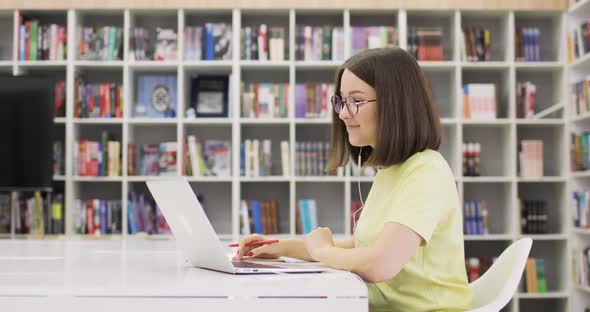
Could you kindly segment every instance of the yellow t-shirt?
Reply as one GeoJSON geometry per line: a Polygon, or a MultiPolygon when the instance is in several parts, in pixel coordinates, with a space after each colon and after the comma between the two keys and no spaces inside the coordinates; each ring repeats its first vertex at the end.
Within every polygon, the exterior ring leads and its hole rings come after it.
{"type": "Polygon", "coordinates": [[[386,222],[395,222],[408,227],[420,235],[423,241],[416,253],[395,277],[387,281],[376,283],[368,283],[370,311],[465,311],[471,308],[474,293],[468,287],[464,261],[464,247],[460,206],[453,174],[445,160],[437,151],[427,150],[412,156],[404,162],[378,171],[367,198],[354,235],[356,247],[369,246],[377,239],[386,222]]]}

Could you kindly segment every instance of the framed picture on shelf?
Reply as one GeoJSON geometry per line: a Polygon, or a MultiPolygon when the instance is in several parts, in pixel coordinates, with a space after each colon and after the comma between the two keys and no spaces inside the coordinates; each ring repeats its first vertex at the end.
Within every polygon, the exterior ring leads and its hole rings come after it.
{"type": "Polygon", "coordinates": [[[228,106],[229,98],[228,94],[229,82],[229,77],[226,75],[199,75],[191,78],[191,92],[190,107],[194,110],[195,116],[199,118],[204,117],[217,117],[228,118],[228,106]]]}

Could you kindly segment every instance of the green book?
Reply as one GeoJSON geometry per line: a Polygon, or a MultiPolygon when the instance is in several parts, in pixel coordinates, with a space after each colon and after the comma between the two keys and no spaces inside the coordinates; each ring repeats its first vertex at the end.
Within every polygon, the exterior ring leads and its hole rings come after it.
{"type": "Polygon", "coordinates": [[[545,276],[544,264],[544,260],[542,259],[536,259],[537,280],[537,292],[540,293],[546,293],[547,291],[547,284],[545,276]]]}
{"type": "Polygon", "coordinates": [[[331,60],[332,58],[332,26],[328,25],[324,25],[326,26],[323,26],[322,35],[322,60],[331,60]]]}
{"type": "Polygon", "coordinates": [[[108,60],[114,60],[115,58],[114,53],[115,55],[116,35],[116,28],[114,27],[107,27],[109,36],[109,41],[108,39],[109,45],[109,51],[108,60]]]}
{"type": "Polygon", "coordinates": [[[31,61],[34,61],[38,59],[37,55],[38,37],[38,21],[31,21],[30,26],[30,33],[29,37],[30,43],[29,56],[31,61]]]}

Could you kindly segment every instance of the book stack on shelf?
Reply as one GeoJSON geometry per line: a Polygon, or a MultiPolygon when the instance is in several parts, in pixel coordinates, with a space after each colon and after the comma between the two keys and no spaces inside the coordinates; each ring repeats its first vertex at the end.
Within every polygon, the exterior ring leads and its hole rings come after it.
{"type": "Polygon", "coordinates": [[[526,293],[547,293],[548,287],[545,272],[545,260],[540,258],[529,258],[526,263],[524,275],[523,274],[524,282],[522,283],[523,287],[522,290],[526,293]]]}
{"type": "Polygon", "coordinates": [[[549,234],[548,225],[548,216],[547,201],[541,200],[519,200],[518,203],[520,207],[521,232],[524,234],[549,234]]]}
{"type": "Polygon", "coordinates": [[[240,221],[241,234],[248,235],[251,233],[270,234],[276,234],[280,233],[279,226],[279,201],[272,199],[270,200],[241,200],[240,221]]]}
{"type": "Polygon", "coordinates": [[[41,20],[18,14],[19,21],[18,22],[19,26],[18,39],[19,44],[18,51],[18,59],[22,61],[35,61],[42,60],[61,61],[66,60],[67,54],[67,30],[66,26],[53,23],[49,24],[42,24],[41,20]]]}
{"type": "Polygon", "coordinates": [[[105,26],[103,27],[77,27],[77,38],[79,38],[78,57],[81,60],[99,60],[106,61],[121,60],[123,53],[123,31],[121,27],[111,26],[105,26]]]}
{"type": "Polygon", "coordinates": [[[520,145],[519,160],[520,176],[524,178],[539,178],[543,176],[543,140],[521,140],[520,145]]]}
{"type": "Polygon", "coordinates": [[[589,283],[590,275],[590,246],[584,246],[584,247],[574,251],[574,262],[573,266],[574,276],[574,281],[577,286],[586,287],[590,287],[590,281],[589,283]]]}
{"type": "Polygon", "coordinates": [[[130,34],[130,59],[137,61],[151,60],[162,61],[172,61],[177,59],[177,35],[175,30],[171,28],[165,28],[157,27],[154,32],[143,27],[134,27],[130,34]]]}
{"type": "Polygon", "coordinates": [[[231,177],[231,146],[229,141],[213,140],[205,140],[202,144],[195,135],[190,135],[186,138],[185,143],[183,162],[183,175],[197,177],[206,176],[231,177]]]}
{"type": "Polygon", "coordinates": [[[480,120],[491,120],[496,119],[496,88],[495,84],[489,83],[472,83],[463,85],[463,99],[464,117],[465,119],[480,120]]]}
{"type": "Polygon", "coordinates": [[[485,235],[489,234],[489,214],[487,204],[485,200],[465,200],[463,204],[463,211],[464,209],[463,217],[464,235],[485,235]]]}
{"type": "Polygon", "coordinates": [[[226,23],[205,23],[204,26],[186,26],[184,32],[184,56],[185,60],[231,60],[232,56],[232,29],[230,24],[226,23]]]}
{"type": "Polygon", "coordinates": [[[570,100],[571,106],[571,111],[573,115],[579,115],[590,111],[590,94],[589,89],[590,79],[586,79],[579,81],[575,82],[572,86],[570,97],[571,101],[570,100]]]}
{"type": "Polygon", "coordinates": [[[486,273],[488,269],[492,266],[496,259],[491,257],[470,257],[465,259],[466,270],[469,283],[472,283],[478,279],[486,273]]]}
{"type": "Polygon", "coordinates": [[[463,148],[462,150],[463,156],[463,176],[475,177],[481,175],[480,165],[481,159],[480,155],[482,151],[481,148],[481,143],[477,142],[466,142],[462,144],[463,148]]]}
{"type": "Polygon", "coordinates": [[[343,28],[329,25],[318,26],[300,25],[296,25],[295,30],[295,60],[300,61],[316,61],[325,60],[340,61],[344,60],[344,33],[343,28]]]}
{"type": "Polygon", "coordinates": [[[297,176],[323,176],[331,173],[325,171],[329,158],[330,142],[308,142],[297,142],[295,148],[296,165],[295,167],[297,176]]]}
{"type": "Polygon", "coordinates": [[[134,235],[139,233],[154,234],[170,235],[171,231],[166,221],[159,208],[151,196],[142,193],[130,192],[127,206],[128,234],[134,235]]]}
{"type": "Polygon", "coordinates": [[[590,227],[590,191],[573,191],[572,196],[573,204],[574,208],[572,212],[573,223],[574,227],[579,228],[586,229],[590,227]]]}
{"type": "Polygon", "coordinates": [[[515,32],[515,62],[537,62],[541,61],[540,48],[540,43],[541,35],[539,27],[518,27],[515,32]]]}
{"type": "Polygon", "coordinates": [[[289,59],[286,31],[285,27],[275,26],[270,26],[266,24],[261,24],[256,27],[248,26],[241,28],[240,37],[242,43],[241,58],[243,60],[274,61],[283,61],[289,59]]]}
{"type": "Polygon", "coordinates": [[[576,28],[571,29],[568,34],[567,39],[567,44],[568,62],[571,63],[575,60],[587,54],[590,50],[590,46],[589,41],[590,37],[589,29],[590,31],[590,20],[588,17],[587,19],[578,23],[576,28]]]}
{"type": "Polygon", "coordinates": [[[74,201],[74,222],[75,232],[79,234],[97,235],[117,234],[121,234],[122,228],[122,208],[120,200],[88,199],[85,200],[79,199],[74,201]]]}
{"type": "Polygon", "coordinates": [[[113,83],[87,83],[82,79],[79,78],[75,80],[74,118],[121,118],[123,106],[122,85],[113,83]]]}
{"type": "MultiPolygon", "coordinates": [[[[258,140],[260,139],[247,139],[241,144],[240,166],[241,164],[240,170],[242,176],[251,177],[272,176],[274,171],[279,169],[273,168],[272,144],[272,140],[268,139],[258,140]]],[[[281,171],[282,176],[289,176],[290,172],[289,167],[289,141],[280,141],[280,157],[281,171]]]]}
{"type": "Polygon", "coordinates": [[[330,102],[330,98],[334,93],[334,87],[333,83],[309,82],[304,83],[297,83],[295,86],[295,112],[296,118],[314,118],[327,119],[331,117],[332,110],[330,102]]]}
{"type": "Polygon", "coordinates": [[[63,234],[65,234],[65,218],[64,199],[63,194],[59,193],[35,191],[33,192],[13,192],[0,194],[0,203],[4,210],[12,210],[14,214],[14,228],[15,234],[29,234],[37,236],[63,234]],[[9,204],[12,208],[7,208],[9,204]]]}
{"type": "Polygon", "coordinates": [[[242,117],[251,118],[287,118],[289,115],[289,109],[291,106],[289,99],[289,84],[277,83],[267,83],[260,82],[256,83],[241,84],[242,117]]]}
{"type": "Polygon", "coordinates": [[[159,144],[144,144],[137,146],[138,151],[134,150],[136,149],[135,144],[131,143],[128,148],[128,155],[129,159],[128,164],[128,175],[153,176],[166,176],[177,175],[177,143],[173,141],[171,142],[163,142],[159,144]],[[136,162],[135,155],[139,155],[139,162],[136,162]],[[139,167],[136,166],[137,163],[139,167]]]}
{"type": "Polygon", "coordinates": [[[487,61],[491,61],[492,57],[491,52],[491,47],[492,41],[490,29],[478,26],[464,26],[461,38],[461,60],[470,62],[487,61]]]}
{"type": "Polygon", "coordinates": [[[114,140],[112,135],[103,130],[101,137],[101,141],[92,141],[83,139],[75,142],[74,149],[74,166],[73,171],[75,176],[105,177],[103,176],[121,176],[121,145],[120,141],[114,140]]]}
{"type": "Polygon", "coordinates": [[[316,199],[301,199],[297,201],[296,212],[296,234],[307,234],[309,233],[318,227],[318,205],[316,199]]]}
{"type": "Polygon", "coordinates": [[[443,48],[442,44],[443,38],[443,32],[442,28],[431,28],[411,27],[408,32],[407,41],[408,39],[407,50],[419,61],[443,61],[443,48]]]}
{"type": "Polygon", "coordinates": [[[398,30],[392,26],[372,26],[368,27],[354,26],[351,29],[352,41],[351,39],[352,55],[357,54],[362,51],[367,49],[389,47],[399,46],[399,37],[398,30]]]}

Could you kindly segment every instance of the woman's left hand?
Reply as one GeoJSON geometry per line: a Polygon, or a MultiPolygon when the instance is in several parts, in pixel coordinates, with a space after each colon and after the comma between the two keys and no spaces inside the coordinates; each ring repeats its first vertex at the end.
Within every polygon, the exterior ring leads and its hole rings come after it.
{"type": "Polygon", "coordinates": [[[335,246],[332,233],[330,229],[325,227],[319,227],[308,234],[304,238],[304,243],[308,253],[314,260],[318,261],[317,257],[320,250],[327,247],[331,247],[335,246]]]}

